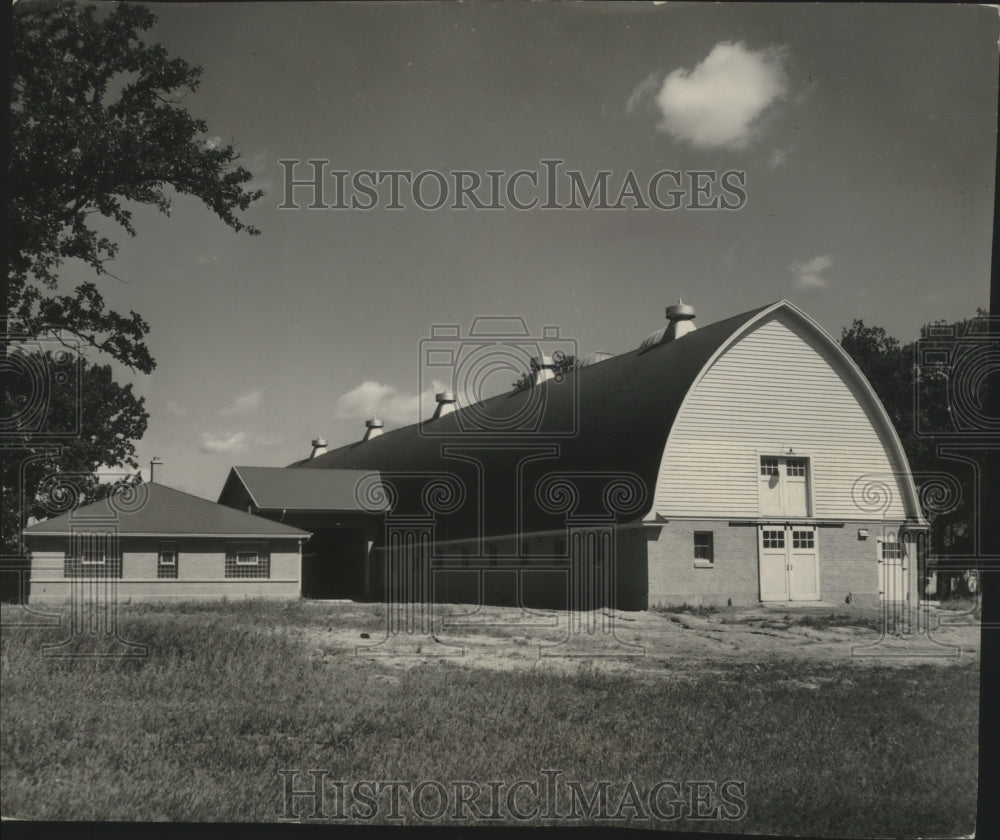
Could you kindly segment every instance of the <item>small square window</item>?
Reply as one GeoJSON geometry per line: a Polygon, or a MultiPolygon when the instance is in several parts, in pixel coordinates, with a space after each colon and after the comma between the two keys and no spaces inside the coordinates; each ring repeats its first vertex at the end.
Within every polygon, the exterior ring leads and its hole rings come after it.
{"type": "Polygon", "coordinates": [[[232,543],[227,545],[225,564],[225,578],[270,578],[270,555],[268,543],[252,543],[246,544],[232,543]]]}
{"type": "Polygon", "coordinates": [[[172,544],[163,544],[158,552],[157,575],[158,579],[177,579],[178,557],[178,553],[176,545],[172,544]]]}
{"type": "Polygon", "coordinates": [[[694,559],[703,561],[714,562],[713,532],[694,532],[694,559]]]}
{"type": "Polygon", "coordinates": [[[121,556],[112,534],[108,533],[77,533],[72,537],[70,550],[64,553],[64,578],[98,578],[121,577],[122,562],[121,556]]]}
{"type": "Polygon", "coordinates": [[[787,459],[786,463],[787,473],[789,476],[804,477],[806,474],[806,459],[787,459]]]}
{"type": "Polygon", "coordinates": [[[764,530],[762,539],[764,548],[771,548],[780,549],[785,547],[784,532],[779,530],[764,530]]]}
{"type": "Polygon", "coordinates": [[[793,549],[810,549],[814,548],[815,542],[814,532],[810,531],[803,531],[797,530],[793,532],[793,549]]]}
{"type": "Polygon", "coordinates": [[[902,545],[898,542],[894,533],[888,533],[884,538],[882,542],[882,559],[887,561],[890,560],[902,560],[902,545]]]}
{"type": "Polygon", "coordinates": [[[84,565],[104,565],[106,562],[106,555],[103,548],[85,547],[80,556],[80,562],[84,565]]]}
{"type": "Polygon", "coordinates": [[[778,459],[769,457],[761,457],[760,462],[760,474],[764,476],[776,476],[779,474],[778,469],[778,459]]]}

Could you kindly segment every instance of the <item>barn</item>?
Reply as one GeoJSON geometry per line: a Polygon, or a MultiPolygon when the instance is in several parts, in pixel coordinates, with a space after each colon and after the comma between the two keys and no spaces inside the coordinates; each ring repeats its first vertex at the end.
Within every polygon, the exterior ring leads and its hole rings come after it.
{"type": "Polygon", "coordinates": [[[138,601],[259,597],[299,598],[302,544],[310,534],[295,527],[248,514],[157,483],[145,483],[58,515],[23,530],[24,538],[31,555],[30,602],[64,601],[99,582],[114,587],[114,599],[138,601]]]}
{"type": "MultiPolygon", "coordinates": [[[[667,323],[622,354],[592,353],[558,375],[542,351],[524,388],[460,406],[451,392],[438,393],[435,414],[414,425],[387,431],[377,418],[370,419],[363,439],[332,450],[316,439],[311,456],[282,469],[233,468],[219,503],[321,534],[303,559],[303,593],[453,602],[643,609],[660,605],[746,605],[761,602],[873,603],[914,599],[927,526],[899,438],[869,383],[839,344],[802,310],[785,300],[696,328],[694,307],[682,303],[666,308],[667,323]]],[[[462,347],[455,346],[454,377],[462,380],[462,347]]]]}

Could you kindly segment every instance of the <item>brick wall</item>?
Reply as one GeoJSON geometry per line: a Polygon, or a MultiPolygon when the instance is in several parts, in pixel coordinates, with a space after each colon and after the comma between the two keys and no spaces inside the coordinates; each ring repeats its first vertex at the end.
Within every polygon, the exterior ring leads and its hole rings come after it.
{"type": "MultiPolygon", "coordinates": [[[[226,547],[230,540],[223,538],[162,540],[158,538],[124,538],[120,539],[122,559],[122,577],[116,581],[117,597],[124,602],[130,599],[141,600],[197,598],[209,599],[216,598],[268,597],[297,598],[300,590],[300,560],[297,540],[265,540],[270,546],[270,577],[234,579],[225,577],[226,547]],[[158,552],[163,542],[175,542],[177,551],[177,579],[158,578],[158,552]]],[[[31,541],[32,563],[30,601],[60,601],[70,597],[72,582],[63,576],[64,553],[69,543],[66,537],[33,537],[31,541]]]]}
{"type": "MultiPolygon", "coordinates": [[[[645,527],[648,555],[649,605],[725,605],[731,601],[734,606],[759,604],[758,529],[753,525],[730,525],[728,520],[675,521],[645,527]],[[694,557],[694,534],[698,530],[713,534],[714,561],[711,565],[697,562],[694,557]]],[[[896,530],[901,523],[854,521],[839,527],[818,527],[820,600],[827,603],[844,604],[849,593],[853,604],[877,604],[879,600],[879,537],[884,529],[896,530]],[[859,529],[868,529],[868,539],[859,539],[859,529]]],[[[916,605],[918,579],[915,558],[908,560],[910,600],[916,605]]]]}
{"type": "Polygon", "coordinates": [[[733,606],[749,605],[759,602],[759,585],[757,561],[757,528],[730,526],[727,521],[705,520],[701,521],[672,521],[658,525],[647,525],[645,531],[648,557],[649,607],[686,604],[726,606],[731,598],[733,606]],[[713,538],[714,562],[710,565],[695,560],[694,535],[696,531],[712,532],[713,538]]]}

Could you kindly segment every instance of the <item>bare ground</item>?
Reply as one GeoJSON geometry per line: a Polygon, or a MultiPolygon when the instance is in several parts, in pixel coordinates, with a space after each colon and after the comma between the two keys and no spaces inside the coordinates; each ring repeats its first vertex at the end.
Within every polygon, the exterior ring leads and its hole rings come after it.
{"type": "MultiPolygon", "coordinates": [[[[386,633],[386,605],[318,602],[312,608],[329,612],[330,626],[282,627],[275,631],[303,637],[315,657],[342,664],[353,659],[360,666],[373,659],[400,669],[441,662],[464,668],[572,673],[588,669],[606,673],[627,673],[633,678],[680,678],[722,670],[733,664],[799,660],[847,667],[947,665],[979,659],[981,626],[973,616],[926,607],[910,614],[909,632],[898,627],[888,628],[880,609],[840,608],[834,606],[726,608],[714,612],[662,611],[568,613],[559,611],[493,607],[437,606],[424,628],[401,615],[397,633],[386,633]]],[[[412,615],[425,616],[419,605],[412,615]]]]}

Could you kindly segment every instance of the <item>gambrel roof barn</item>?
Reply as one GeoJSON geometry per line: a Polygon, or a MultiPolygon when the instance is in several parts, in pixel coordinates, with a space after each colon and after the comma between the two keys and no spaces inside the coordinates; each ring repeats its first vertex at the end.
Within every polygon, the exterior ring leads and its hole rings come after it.
{"type": "Polygon", "coordinates": [[[436,599],[565,602],[577,566],[605,582],[596,600],[635,608],[667,603],[747,603],[776,600],[869,601],[904,598],[915,592],[915,536],[926,528],[899,439],[871,386],[843,350],[815,321],[786,300],[695,329],[693,308],[682,303],[667,309],[668,324],[621,355],[594,354],[574,369],[553,377],[541,358],[532,385],[458,408],[448,391],[433,418],[385,433],[373,418],[364,439],[327,452],[319,440],[312,456],[276,473],[245,478],[246,468],[234,469],[219,501],[269,516],[280,506],[282,519],[314,532],[303,566],[304,594],[378,597],[385,589],[396,540],[411,540],[407,562],[421,566],[436,599]],[[316,485],[313,474],[322,470],[336,476],[339,500],[316,485]],[[254,506],[254,485],[268,493],[280,483],[284,489],[270,493],[272,512],[254,506]],[[354,482],[354,499],[346,498],[345,482],[354,482]]]}

